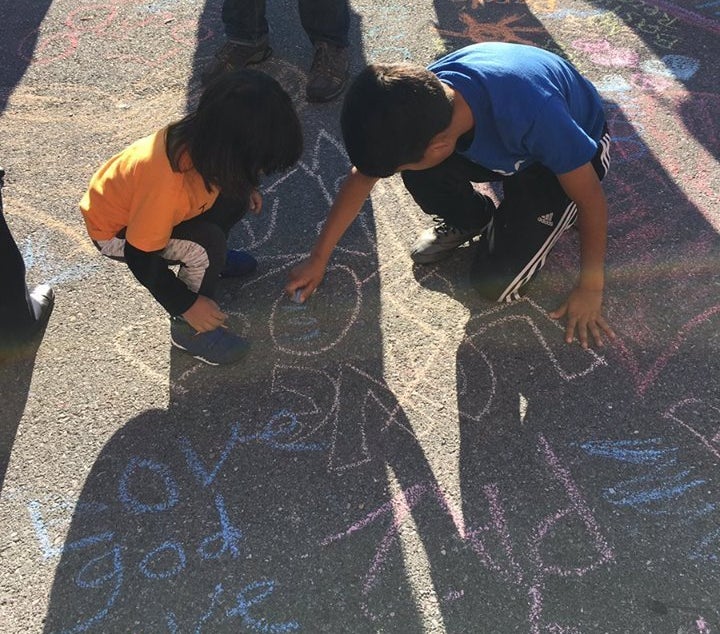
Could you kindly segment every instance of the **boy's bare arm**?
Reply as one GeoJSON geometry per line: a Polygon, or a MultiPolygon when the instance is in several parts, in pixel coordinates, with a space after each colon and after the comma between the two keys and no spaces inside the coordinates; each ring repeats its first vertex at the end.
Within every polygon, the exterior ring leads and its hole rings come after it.
{"type": "Polygon", "coordinates": [[[607,203],[601,184],[591,164],[587,163],[573,171],[557,176],[567,195],[577,204],[581,249],[581,262],[578,282],[566,301],[556,310],[549,314],[554,318],[567,317],[566,332],[565,336],[568,343],[572,342],[576,332],[583,349],[588,347],[589,331],[598,347],[603,345],[603,333],[611,339],[616,336],[602,315],[602,304],[604,284],[604,273],[607,233],[607,203]]]}
{"type": "Polygon", "coordinates": [[[284,290],[289,294],[293,294],[296,290],[300,290],[299,301],[305,301],[320,283],[324,276],[326,267],[334,248],[347,229],[357,216],[378,179],[363,175],[353,167],[344,181],[332,206],[321,232],[312,249],[309,257],[291,270],[290,279],[284,290]]]}

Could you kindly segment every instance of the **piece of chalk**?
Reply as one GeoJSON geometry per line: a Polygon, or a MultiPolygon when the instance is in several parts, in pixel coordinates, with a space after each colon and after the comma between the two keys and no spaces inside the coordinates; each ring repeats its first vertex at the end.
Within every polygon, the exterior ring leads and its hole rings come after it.
{"type": "Polygon", "coordinates": [[[293,303],[301,303],[301,299],[302,289],[296,289],[292,298],[293,303]]]}

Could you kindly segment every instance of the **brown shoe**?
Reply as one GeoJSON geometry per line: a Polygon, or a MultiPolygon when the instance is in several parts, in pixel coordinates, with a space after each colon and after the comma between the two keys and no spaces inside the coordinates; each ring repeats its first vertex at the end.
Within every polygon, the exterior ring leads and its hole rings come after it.
{"type": "Polygon", "coordinates": [[[349,64],[347,48],[338,47],[326,42],[317,42],[315,46],[315,52],[306,87],[306,94],[309,101],[314,102],[324,102],[332,100],[342,92],[347,82],[349,64]]]}
{"type": "Polygon", "coordinates": [[[222,73],[227,72],[245,67],[249,65],[260,63],[268,58],[272,54],[272,50],[265,39],[260,43],[253,45],[242,44],[228,40],[215,54],[215,58],[208,66],[201,76],[201,81],[202,85],[206,85],[222,73]]]}

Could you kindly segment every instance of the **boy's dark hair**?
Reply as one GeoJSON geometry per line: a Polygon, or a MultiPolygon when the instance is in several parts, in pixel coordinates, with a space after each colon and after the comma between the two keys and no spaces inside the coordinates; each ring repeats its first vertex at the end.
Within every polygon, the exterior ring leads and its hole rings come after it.
{"type": "Polygon", "coordinates": [[[374,177],[387,177],[394,173],[400,165],[419,161],[423,156],[432,138],[450,125],[453,108],[452,101],[445,92],[439,79],[431,72],[420,66],[409,64],[374,64],[365,68],[353,81],[345,97],[341,115],[341,126],[346,150],[354,166],[363,174],[374,177]]]}
{"type": "Polygon", "coordinates": [[[230,198],[245,200],[253,188],[258,186],[261,175],[287,169],[296,163],[302,153],[303,141],[301,126],[290,98],[277,81],[268,75],[256,70],[243,69],[222,74],[206,87],[200,98],[197,108],[182,119],[169,126],[167,140],[167,153],[173,170],[180,171],[182,155],[187,151],[194,167],[203,178],[207,187],[215,186],[230,198]]]}

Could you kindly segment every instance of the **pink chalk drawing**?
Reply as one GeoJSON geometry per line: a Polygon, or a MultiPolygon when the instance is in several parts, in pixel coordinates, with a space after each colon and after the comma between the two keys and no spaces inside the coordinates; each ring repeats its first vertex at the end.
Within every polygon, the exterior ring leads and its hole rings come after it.
{"type": "Polygon", "coordinates": [[[696,398],[686,398],[668,408],[663,415],[664,418],[673,422],[688,432],[699,441],[701,445],[716,458],[720,459],[720,408],[696,398]],[[698,410],[703,410],[699,414],[698,410]]]}
{"type": "Polygon", "coordinates": [[[634,66],[638,63],[639,55],[633,50],[626,48],[614,48],[607,39],[598,39],[584,40],[580,39],[572,42],[571,45],[576,49],[588,53],[589,57],[592,62],[601,66],[612,67],[630,67],[634,66]]]}
{"type": "Polygon", "coordinates": [[[466,526],[462,513],[439,486],[433,483],[419,483],[409,487],[347,528],[324,538],[320,545],[328,547],[348,539],[372,525],[383,521],[388,525],[376,548],[361,586],[362,608],[367,617],[373,620],[378,619],[371,606],[371,592],[381,586],[383,573],[388,569],[389,555],[400,539],[400,529],[423,500],[431,500],[450,518],[461,540],[482,565],[497,576],[501,582],[525,589],[529,598],[528,619],[531,634],[547,632],[574,634],[580,631],[575,627],[553,623],[543,623],[543,608],[547,580],[552,577],[579,578],[608,564],[615,556],[591,510],[569,472],[543,435],[538,435],[538,451],[553,479],[563,492],[567,502],[551,511],[534,526],[524,540],[512,534],[499,487],[495,482],[482,487],[489,515],[489,522],[482,526],[466,526]],[[542,546],[553,538],[555,531],[562,524],[583,529],[594,557],[576,566],[561,565],[547,561],[542,546]]]}
{"type": "Polygon", "coordinates": [[[45,36],[38,27],[26,35],[21,41],[17,52],[18,56],[38,66],[45,66],[68,59],[77,53],[83,39],[100,38],[104,41],[132,42],[138,30],[156,30],[158,37],[165,36],[170,38],[171,43],[165,52],[153,57],[135,55],[111,54],[108,59],[138,62],[151,67],[157,67],[186,50],[188,46],[196,46],[198,41],[205,41],[213,36],[213,31],[203,25],[198,33],[198,26],[196,20],[178,20],[174,14],[168,11],[142,15],[121,16],[121,5],[133,5],[135,0],[119,0],[113,3],[87,5],[70,11],[64,21],[62,30],[45,36]]]}
{"type": "Polygon", "coordinates": [[[619,352],[620,358],[633,377],[636,392],[638,396],[643,397],[647,391],[656,381],[670,360],[679,353],[680,349],[690,336],[699,326],[709,323],[720,311],[720,303],[707,309],[684,324],[666,347],[654,361],[649,368],[645,369],[640,368],[637,358],[621,337],[616,342],[615,347],[619,352]]]}

